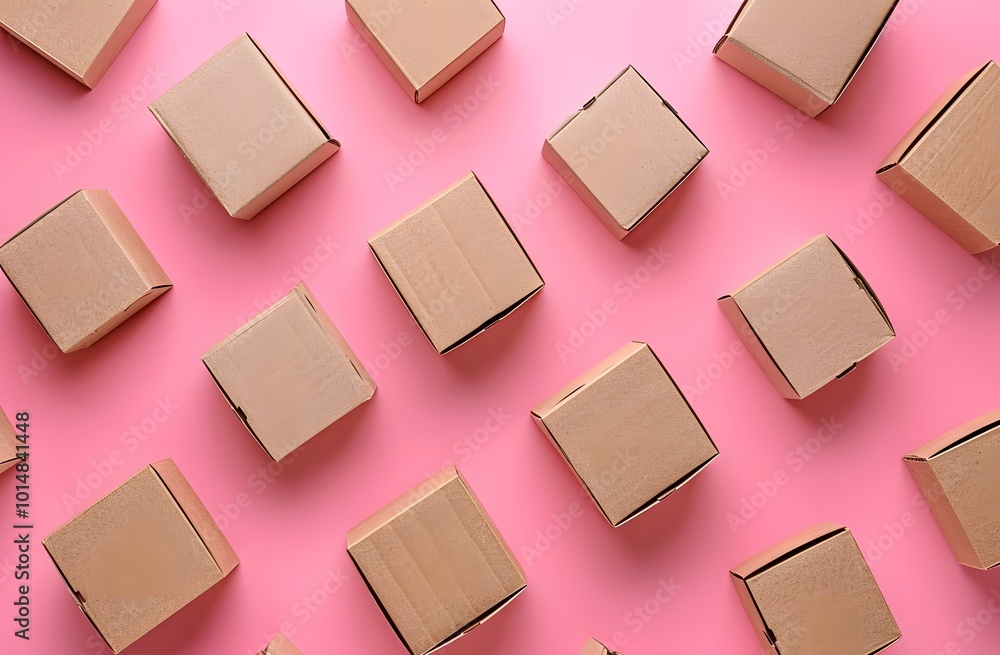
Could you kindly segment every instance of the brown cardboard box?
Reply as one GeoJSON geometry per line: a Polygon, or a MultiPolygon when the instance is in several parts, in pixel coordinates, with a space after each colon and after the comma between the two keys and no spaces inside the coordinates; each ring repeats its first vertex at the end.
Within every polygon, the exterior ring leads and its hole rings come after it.
{"type": "Polygon", "coordinates": [[[757,555],[730,571],[731,580],[765,653],[777,655],[874,655],[900,639],[901,633],[849,529],[824,522],[757,555]]]}
{"type": "Polygon", "coordinates": [[[104,190],[81,190],[48,211],[0,246],[0,267],[45,331],[64,353],[88,347],[170,288],[172,284],[110,194],[104,190]]]}
{"type": "Polygon", "coordinates": [[[495,526],[456,468],[452,467],[443,470],[403,495],[352,529],[348,535],[348,552],[387,619],[411,655],[425,655],[461,637],[499,611],[526,587],[523,571],[495,526]]]}
{"type": "Polygon", "coordinates": [[[272,642],[262,651],[257,655],[303,655],[301,651],[286,637],[282,634],[278,634],[272,642]]]}
{"type": "Polygon", "coordinates": [[[170,137],[229,214],[237,218],[250,219],[339,150],[340,144],[329,134],[264,52],[247,33],[238,38],[150,105],[150,110],[170,137]]]}
{"type": "Polygon", "coordinates": [[[1000,566],[1000,410],[995,410],[949,432],[903,458],[958,560],[963,565],[984,570],[1000,566]]]}
{"type": "Polygon", "coordinates": [[[899,0],[746,0],[714,50],[720,59],[810,116],[815,117],[838,100],[868,55],[899,0]]]}
{"type": "Polygon", "coordinates": [[[109,68],[155,3],[155,0],[61,0],[57,2],[32,2],[24,0],[8,0],[0,3],[0,26],[87,87],[94,88],[109,68]]]}
{"type": "Polygon", "coordinates": [[[18,445],[17,436],[18,433],[13,425],[4,412],[0,407],[0,473],[15,465],[19,461],[17,445],[18,445]]]}
{"type": "Polygon", "coordinates": [[[426,0],[419,2],[407,0],[345,0],[348,18],[403,89],[419,104],[474,60],[502,36],[506,19],[492,0],[426,0]]]}
{"type": "Polygon", "coordinates": [[[601,643],[594,639],[589,639],[586,645],[579,655],[622,655],[615,651],[611,651],[601,643]]]}
{"type": "Polygon", "coordinates": [[[846,256],[828,236],[819,235],[733,293],[719,299],[720,307],[749,350],[782,396],[792,399],[804,398],[829,382],[851,372],[858,363],[896,335],[883,307],[869,285],[846,256]]]}
{"type": "Polygon", "coordinates": [[[345,340],[304,283],[299,283],[292,291],[213,348],[203,357],[203,361],[225,397],[253,436],[273,460],[278,461],[373,396],[377,386],[345,340]]]}
{"type": "Polygon", "coordinates": [[[114,653],[120,652],[228,575],[240,561],[207,510],[171,459],[150,465],[44,539],[43,544],[82,610],[114,653]]]}
{"type": "Polygon", "coordinates": [[[622,240],[701,164],[709,151],[672,108],[635,69],[629,66],[607,86],[559,127],[543,144],[543,156],[564,178],[615,236],[622,240]]]}
{"type": "Polygon", "coordinates": [[[513,311],[541,289],[544,282],[504,218],[474,173],[470,173],[401,220],[371,238],[368,245],[416,322],[438,352],[446,353],[479,334],[513,311]]]}
{"type": "Polygon", "coordinates": [[[603,514],[614,527],[619,526],[655,505],[707,466],[718,454],[718,450],[698,418],[652,349],[643,342],[631,342],[579,377],[532,410],[532,417],[566,459],[603,514]]]}
{"type": "Polygon", "coordinates": [[[992,61],[964,76],[948,89],[889,153],[876,175],[916,209],[972,254],[996,247],[1000,242],[1000,143],[1000,66],[992,61]]]}

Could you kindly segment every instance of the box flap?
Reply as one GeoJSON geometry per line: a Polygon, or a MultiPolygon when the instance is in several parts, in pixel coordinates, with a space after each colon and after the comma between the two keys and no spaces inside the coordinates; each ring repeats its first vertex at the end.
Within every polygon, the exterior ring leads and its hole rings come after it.
{"type": "Polygon", "coordinates": [[[925,461],[946,452],[990,431],[1000,428],[1000,409],[996,409],[949,431],[940,437],[931,441],[907,455],[903,459],[925,461]]]}
{"type": "Polygon", "coordinates": [[[589,369],[572,380],[544,401],[538,404],[531,410],[531,414],[542,419],[566,400],[585,386],[591,383],[619,363],[643,349],[648,348],[647,344],[643,342],[632,341],[605,358],[589,369]]]}
{"type": "Polygon", "coordinates": [[[766,570],[771,567],[820,542],[847,530],[846,527],[828,523],[821,523],[754,556],[732,569],[731,573],[741,579],[745,580],[766,570]]]}

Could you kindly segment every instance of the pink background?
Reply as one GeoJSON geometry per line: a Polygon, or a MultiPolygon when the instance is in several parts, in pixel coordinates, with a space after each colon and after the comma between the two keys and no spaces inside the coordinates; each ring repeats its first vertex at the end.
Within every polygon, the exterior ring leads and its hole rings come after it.
{"type": "Polygon", "coordinates": [[[90,92],[21,45],[0,42],[0,127],[4,152],[0,233],[5,238],[78,187],[109,188],[175,283],[175,289],[87,351],[58,355],[9,285],[0,283],[0,401],[8,413],[31,411],[33,482],[32,642],[12,639],[13,475],[0,481],[0,652],[75,655],[105,653],[39,545],[41,538],[153,460],[174,457],[243,559],[232,575],[127,651],[135,655],[254,653],[280,628],[306,653],[405,653],[348,560],[344,537],[351,526],[446,463],[458,464],[526,568],[529,590],[489,623],[449,648],[455,654],[543,653],[575,655],[590,634],[626,653],[757,653],[760,649],[727,578],[728,567],[823,519],[848,525],[861,545],[904,635],[892,654],[993,654],[1000,644],[1000,576],[959,567],[900,459],[910,449],[996,406],[1000,283],[986,263],[1000,264],[1000,254],[968,255],[877,181],[873,172],[894,143],[955,78],[992,58],[1000,10],[992,0],[902,0],[886,32],[840,103],[818,120],[799,122],[784,103],[711,56],[710,49],[737,4],[734,0],[671,1],[506,0],[507,32],[499,43],[421,106],[413,105],[347,21],[340,2],[159,2],[96,90],[90,92]],[[719,459],[676,495],[620,530],[606,524],[528,415],[532,405],[630,339],[648,340],[680,384],[722,451],[719,459]],[[186,221],[180,211],[202,185],[144,106],[246,29],[261,43],[344,147],[342,151],[249,223],[229,218],[214,201],[186,221]],[[476,170],[548,282],[541,294],[487,333],[444,358],[427,345],[367,249],[365,239],[471,169],[476,170]],[[275,476],[258,472],[270,462],[236,419],[198,357],[302,276],[378,381],[374,400],[308,444],[275,476]],[[738,341],[714,300],[821,231],[832,236],[860,267],[883,301],[900,336],[843,379],[800,403],[781,399],[748,354],[727,355],[738,341]],[[630,62],[670,101],[712,151],[700,170],[623,244],[614,239],[539,155],[543,138],[630,62]],[[61,173],[52,167],[102,124],[111,130],[61,173]],[[437,130],[446,137],[411,171],[397,167],[437,130]],[[646,269],[650,249],[670,252],[667,264],[646,269]],[[744,501],[758,505],[744,524],[730,525],[744,501]],[[499,431],[485,432],[491,412],[505,416],[499,431]],[[385,171],[402,175],[391,189],[385,171]]]}

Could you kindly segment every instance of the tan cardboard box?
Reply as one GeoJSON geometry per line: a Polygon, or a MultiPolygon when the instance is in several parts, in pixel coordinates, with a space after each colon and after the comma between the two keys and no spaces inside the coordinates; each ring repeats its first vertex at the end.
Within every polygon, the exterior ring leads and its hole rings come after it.
{"type": "Polygon", "coordinates": [[[292,291],[213,348],[202,359],[223,394],[249,431],[273,460],[278,461],[345,415],[371,398],[376,390],[374,381],[304,283],[299,283],[292,291]]]}
{"type": "Polygon", "coordinates": [[[983,570],[994,568],[1000,563],[1000,410],[996,410],[963,425],[907,455],[904,459],[960,564],[983,570]]]}
{"type": "Polygon", "coordinates": [[[715,458],[719,451],[677,386],[650,347],[643,342],[631,342],[589,370],[532,410],[533,419],[562,454],[608,521],[616,528],[652,507],[692,478],[715,458]]]}
{"type": "Polygon", "coordinates": [[[583,650],[581,651],[580,655],[622,655],[616,651],[611,651],[601,643],[594,639],[589,639],[583,650]]]}
{"type": "Polygon", "coordinates": [[[715,53],[720,59],[810,116],[815,117],[838,100],[868,55],[886,24],[898,0],[745,0],[731,24],[715,48],[715,53]]]}
{"type": "Polygon", "coordinates": [[[304,655],[287,637],[282,634],[278,634],[272,642],[262,651],[257,655],[304,655]]]}
{"type": "Polygon", "coordinates": [[[250,219],[339,150],[340,145],[325,129],[265,53],[248,34],[243,34],[151,104],[149,109],[227,212],[236,218],[250,219]]]}
{"type": "Polygon", "coordinates": [[[82,610],[114,653],[119,653],[225,577],[240,561],[204,505],[170,458],[150,465],[44,539],[43,544],[82,610]]]}
{"type": "Polygon", "coordinates": [[[506,19],[492,0],[345,0],[348,18],[403,89],[419,104],[474,60],[503,35],[506,19]]]}
{"type": "Polygon", "coordinates": [[[426,655],[459,638],[491,617],[525,589],[526,583],[522,569],[496,527],[456,468],[451,466],[406,493],[352,529],[348,535],[348,552],[387,619],[411,655],[426,655]]]}
{"type": "Polygon", "coordinates": [[[544,282],[506,221],[475,174],[471,172],[401,220],[368,240],[371,250],[416,322],[439,354],[447,353],[482,332],[513,311],[541,289],[544,282]]]}
{"type": "Polygon", "coordinates": [[[155,0],[61,0],[57,2],[33,2],[25,0],[6,0],[0,3],[0,26],[87,87],[94,88],[120,53],[155,3],[155,0]]]}
{"type": "Polygon", "coordinates": [[[624,238],[679,186],[709,153],[708,149],[683,121],[677,113],[633,67],[629,66],[558,128],[543,144],[543,157],[554,167],[617,238],[624,238]]]}
{"type": "Polygon", "coordinates": [[[757,555],[730,571],[732,582],[765,652],[777,655],[875,655],[900,639],[901,633],[850,531],[845,527],[824,523],[787,540],[757,555]]]}
{"type": "Polygon", "coordinates": [[[20,231],[0,247],[0,267],[37,320],[56,345],[65,353],[88,347],[173,286],[171,282],[109,193],[104,190],[80,190],[20,231]]]}
{"type": "Polygon", "coordinates": [[[881,304],[869,285],[846,256],[828,236],[819,235],[733,293],[718,299],[720,307],[751,353],[782,396],[792,399],[804,398],[833,380],[842,377],[854,369],[857,363],[875,351],[896,335],[881,304]]]}
{"type": "Polygon", "coordinates": [[[4,412],[2,407],[0,407],[0,473],[10,468],[19,462],[17,446],[17,432],[14,426],[4,412]]]}
{"type": "Polygon", "coordinates": [[[1000,245],[1000,141],[1000,66],[991,61],[961,78],[940,97],[889,154],[877,172],[879,178],[970,253],[978,253],[1000,245]]]}

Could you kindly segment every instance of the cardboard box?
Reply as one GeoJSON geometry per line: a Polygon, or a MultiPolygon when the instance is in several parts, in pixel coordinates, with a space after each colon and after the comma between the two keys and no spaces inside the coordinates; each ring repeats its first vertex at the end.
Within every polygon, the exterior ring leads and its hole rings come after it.
{"type": "Polygon", "coordinates": [[[167,459],[150,465],[44,539],[43,545],[65,581],[79,606],[114,653],[119,653],[229,574],[240,561],[207,510],[172,460],[167,459]]]}
{"type": "Polygon", "coordinates": [[[601,643],[594,639],[589,639],[586,645],[579,655],[622,655],[615,651],[611,651],[601,643]]]}
{"type": "Polygon", "coordinates": [[[731,580],[765,653],[777,655],[875,655],[900,639],[901,633],[849,529],[824,522],[757,555],[730,571],[731,580]]]}
{"type": "Polygon", "coordinates": [[[601,91],[561,125],[543,144],[543,156],[563,177],[617,238],[624,238],[681,184],[709,153],[708,149],[683,121],[677,113],[633,67],[629,66],[601,91]]]}
{"type": "Polygon", "coordinates": [[[940,97],[888,155],[876,175],[916,209],[971,253],[978,253],[1000,245],[1000,196],[995,191],[1000,183],[1000,66],[991,61],[961,78],[940,97]]]}
{"type": "Polygon", "coordinates": [[[829,237],[819,235],[733,293],[719,299],[720,308],[782,397],[800,400],[853,370],[858,362],[874,352],[896,335],[892,325],[876,295],[857,269],[829,237]]]}
{"type": "Polygon", "coordinates": [[[265,53],[248,34],[243,34],[149,106],[151,112],[229,214],[239,219],[250,219],[339,150],[340,143],[332,138],[265,53]]]}
{"type": "Polygon", "coordinates": [[[371,250],[416,322],[439,354],[448,352],[485,330],[517,308],[542,288],[544,282],[506,221],[475,174],[471,172],[401,220],[369,239],[371,250]]]}
{"type": "Polygon", "coordinates": [[[506,19],[492,0],[427,0],[420,2],[405,0],[346,0],[347,17],[400,85],[417,104],[423,101],[474,60],[502,36],[506,19]]]}
{"type": "Polygon", "coordinates": [[[262,651],[257,655],[303,655],[301,651],[286,637],[282,634],[278,634],[272,642],[262,651]]]}
{"type": "Polygon", "coordinates": [[[48,211],[12,237],[0,247],[0,267],[39,323],[57,346],[66,353],[88,347],[172,287],[171,282],[110,194],[104,190],[81,190],[48,211]]]}
{"type": "Polygon", "coordinates": [[[525,589],[526,583],[522,569],[496,527],[456,468],[449,467],[415,487],[349,531],[348,552],[387,619],[411,655],[426,655],[459,638],[491,617],[525,589]]]}
{"type": "Polygon", "coordinates": [[[831,106],[839,99],[869,53],[899,0],[744,0],[743,5],[713,51],[720,59],[813,118],[831,106]]]}
{"type": "Polygon", "coordinates": [[[960,564],[986,571],[1000,565],[1000,438],[1000,410],[995,410],[949,432],[909,454],[904,459],[960,564]]]}
{"type": "Polygon", "coordinates": [[[18,433],[13,425],[4,412],[0,407],[0,473],[12,467],[19,462],[17,444],[18,446],[17,435],[18,433]]]}
{"type": "Polygon", "coordinates": [[[589,370],[532,410],[532,417],[568,462],[603,514],[616,528],[652,507],[692,478],[718,455],[718,449],[671,377],[650,347],[643,342],[631,342],[589,370]]]}
{"type": "Polygon", "coordinates": [[[115,60],[151,9],[156,0],[62,0],[58,2],[32,2],[24,0],[10,0],[0,3],[0,26],[78,81],[93,89],[115,60]]]}
{"type": "Polygon", "coordinates": [[[202,360],[221,391],[249,431],[273,460],[278,461],[348,413],[370,399],[376,390],[375,383],[328,316],[304,283],[299,283],[289,293],[209,351],[202,360]]]}

